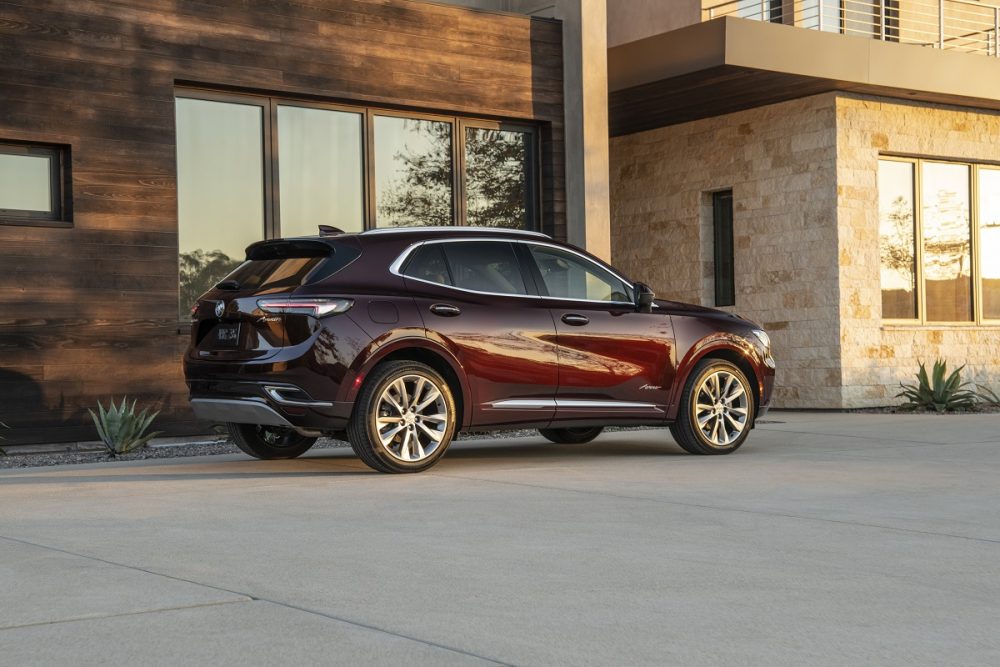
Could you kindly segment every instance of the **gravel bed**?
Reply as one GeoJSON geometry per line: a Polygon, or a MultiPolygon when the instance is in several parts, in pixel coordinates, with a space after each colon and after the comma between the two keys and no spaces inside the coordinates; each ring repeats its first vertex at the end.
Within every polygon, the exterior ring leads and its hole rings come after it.
{"type": "MultiPolygon", "coordinates": [[[[114,461],[129,461],[242,453],[231,440],[221,438],[217,440],[182,444],[154,444],[142,450],[112,459],[104,450],[19,454],[0,456],[0,469],[11,468],[24,468],[74,464],[84,464],[114,461]]],[[[497,439],[539,435],[537,430],[511,430],[491,432],[471,432],[459,434],[456,440],[497,439]]],[[[320,438],[310,451],[320,449],[347,448],[351,446],[347,442],[329,438],[320,438]]],[[[610,427],[606,431],[638,430],[648,427],[610,427]]]]}

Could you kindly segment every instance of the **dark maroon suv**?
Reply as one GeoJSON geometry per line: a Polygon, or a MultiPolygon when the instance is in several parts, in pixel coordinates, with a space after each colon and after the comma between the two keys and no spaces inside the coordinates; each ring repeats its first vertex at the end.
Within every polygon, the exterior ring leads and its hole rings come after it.
{"type": "Polygon", "coordinates": [[[396,228],[258,242],[247,248],[247,260],[194,305],[191,342],[183,363],[196,416],[228,425],[237,444],[251,456],[269,459],[301,455],[323,434],[347,439],[363,462],[382,472],[418,472],[441,459],[458,430],[535,428],[557,444],[592,441],[606,425],[669,425],[676,443],[692,454],[723,454],[737,450],[769,403],[775,374],[768,336],[755,324],[725,312],[653,298],[649,287],[632,281],[589,254],[534,232],[469,228],[396,228]]]}

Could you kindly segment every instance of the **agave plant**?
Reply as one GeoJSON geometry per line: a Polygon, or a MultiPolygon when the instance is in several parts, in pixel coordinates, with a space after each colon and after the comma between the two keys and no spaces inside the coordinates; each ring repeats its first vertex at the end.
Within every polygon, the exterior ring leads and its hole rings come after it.
{"type": "Polygon", "coordinates": [[[916,384],[899,384],[903,390],[896,396],[906,398],[903,409],[932,409],[940,413],[975,407],[977,400],[977,394],[969,389],[970,383],[961,381],[961,372],[965,365],[955,369],[946,379],[947,367],[943,360],[937,360],[934,365],[931,377],[929,377],[924,363],[920,362],[916,384]]]}
{"type": "Polygon", "coordinates": [[[146,431],[159,412],[148,414],[148,408],[144,408],[140,413],[136,414],[136,400],[129,406],[125,397],[117,407],[112,399],[107,410],[98,402],[99,415],[88,409],[94,421],[99,437],[108,450],[111,457],[131,452],[146,446],[150,440],[161,432],[146,433],[146,431]]]}
{"type": "Polygon", "coordinates": [[[984,403],[992,407],[1000,407],[1000,396],[992,389],[983,385],[977,385],[979,390],[977,393],[978,398],[984,403]]]}

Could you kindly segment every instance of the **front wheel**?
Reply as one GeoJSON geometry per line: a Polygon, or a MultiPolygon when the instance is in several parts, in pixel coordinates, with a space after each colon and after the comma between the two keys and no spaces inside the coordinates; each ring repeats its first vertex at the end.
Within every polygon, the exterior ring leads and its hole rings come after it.
{"type": "Polygon", "coordinates": [[[304,453],[314,445],[318,438],[302,436],[293,429],[266,425],[240,424],[230,423],[227,426],[230,434],[236,445],[244,452],[253,457],[266,460],[295,458],[304,453]]]}
{"type": "Polygon", "coordinates": [[[540,434],[550,441],[557,444],[583,444],[592,441],[603,431],[603,427],[598,426],[596,427],[562,428],[551,428],[539,429],[540,434]]]}
{"type": "Polygon", "coordinates": [[[370,467],[384,473],[420,472],[436,464],[447,450],[455,431],[457,419],[455,402],[448,384],[440,374],[425,364],[409,361],[390,361],[376,368],[369,377],[358,396],[347,430],[350,443],[361,460],[370,467]]]}
{"type": "Polygon", "coordinates": [[[678,445],[689,453],[706,455],[731,453],[740,447],[748,436],[753,423],[755,407],[751,386],[744,373],[733,363],[720,359],[705,359],[698,363],[686,382],[679,407],[677,421],[670,426],[671,433],[678,445]]]}

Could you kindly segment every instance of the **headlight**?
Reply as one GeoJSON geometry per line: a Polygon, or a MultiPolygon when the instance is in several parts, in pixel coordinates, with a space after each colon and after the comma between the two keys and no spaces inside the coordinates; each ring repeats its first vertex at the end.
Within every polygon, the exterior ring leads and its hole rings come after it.
{"type": "Polygon", "coordinates": [[[764,348],[766,354],[770,354],[771,350],[771,343],[770,339],[768,335],[764,330],[758,329],[753,329],[752,332],[756,338],[760,341],[764,348]]]}

